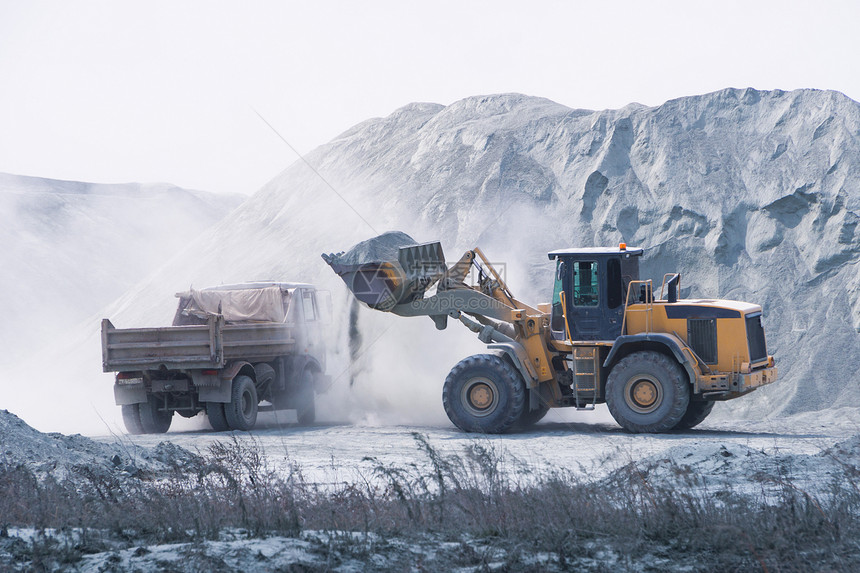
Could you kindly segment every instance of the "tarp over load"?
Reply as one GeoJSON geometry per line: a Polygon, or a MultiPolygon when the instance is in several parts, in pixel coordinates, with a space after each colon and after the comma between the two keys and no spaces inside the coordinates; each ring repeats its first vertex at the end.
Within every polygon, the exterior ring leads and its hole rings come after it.
{"type": "Polygon", "coordinates": [[[174,325],[181,325],[205,323],[209,315],[221,314],[227,323],[256,322],[269,322],[284,323],[291,295],[290,290],[277,286],[261,287],[237,288],[221,287],[198,290],[193,289],[177,295],[180,299],[179,309],[174,320],[174,325]]]}
{"type": "Polygon", "coordinates": [[[335,254],[323,254],[322,257],[341,278],[357,299],[371,307],[380,310],[389,310],[393,307],[422,297],[425,290],[443,275],[447,269],[440,242],[419,244],[407,234],[395,231],[386,233],[357,244],[348,251],[335,254]]]}

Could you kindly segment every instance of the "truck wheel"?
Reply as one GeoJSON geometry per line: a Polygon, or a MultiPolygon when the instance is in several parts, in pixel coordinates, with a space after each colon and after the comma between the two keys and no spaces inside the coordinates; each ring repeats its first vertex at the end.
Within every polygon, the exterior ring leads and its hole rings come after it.
{"type": "Polygon", "coordinates": [[[217,432],[228,431],[230,427],[227,421],[223,403],[213,402],[206,402],[206,411],[209,422],[213,430],[217,432]]]}
{"type": "Polygon", "coordinates": [[[309,369],[305,369],[302,375],[296,397],[296,406],[297,420],[300,425],[312,425],[315,419],[314,373],[309,369]]]}
{"type": "Polygon", "coordinates": [[[166,433],[170,427],[173,415],[173,411],[163,411],[159,410],[161,400],[157,399],[155,396],[149,395],[146,402],[138,404],[141,426],[144,432],[148,434],[166,433]]]}
{"type": "Polygon", "coordinates": [[[669,431],[677,426],[685,415],[690,399],[689,383],[676,362],[667,356],[654,351],[644,351],[631,354],[620,360],[609,374],[606,390],[606,403],[614,419],[626,430],[637,433],[641,432],[656,433],[669,431]]]}
{"type": "Polygon", "coordinates": [[[540,404],[536,410],[529,410],[527,403],[522,415],[516,425],[516,428],[521,429],[525,429],[529,428],[545,417],[549,409],[549,407],[544,404],[540,404]]]}
{"type": "Polygon", "coordinates": [[[715,401],[693,401],[691,400],[684,415],[679,423],[675,427],[675,429],[682,430],[690,429],[701,423],[711,412],[715,404],[715,401]]]}
{"type": "Polygon", "coordinates": [[[448,375],[443,386],[443,405],[450,420],[459,428],[468,432],[501,433],[510,429],[522,418],[526,405],[526,392],[525,385],[521,377],[508,362],[496,355],[483,354],[469,357],[459,362],[448,375]]]}
{"type": "Polygon", "coordinates": [[[139,435],[145,433],[141,422],[138,404],[121,405],[123,421],[128,433],[134,435],[139,435]]]}
{"type": "Polygon", "coordinates": [[[258,410],[258,399],[255,385],[253,381],[250,377],[242,375],[235,378],[232,384],[232,393],[231,402],[224,405],[225,416],[230,428],[237,430],[248,431],[254,428],[256,422],[258,410]]]}

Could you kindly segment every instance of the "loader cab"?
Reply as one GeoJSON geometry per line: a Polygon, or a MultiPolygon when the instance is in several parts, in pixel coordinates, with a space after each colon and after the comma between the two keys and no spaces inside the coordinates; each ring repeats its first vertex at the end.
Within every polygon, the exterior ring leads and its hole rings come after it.
{"type": "Polygon", "coordinates": [[[623,244],[615,248],[595,248],[565,249],[549,252],[549,259],[557,261],[552,302],[551,327],[553,339],[567,339],[583,341],[598,340],[614,340],[621,335],[628,284],[634,280],[639,280],[639,259],[644,249],[628,247],[623,244]],[[565,326],[565,310],[568,319],[565,326]],[[561,306],[566,302],[566,309],[561,306]]]}

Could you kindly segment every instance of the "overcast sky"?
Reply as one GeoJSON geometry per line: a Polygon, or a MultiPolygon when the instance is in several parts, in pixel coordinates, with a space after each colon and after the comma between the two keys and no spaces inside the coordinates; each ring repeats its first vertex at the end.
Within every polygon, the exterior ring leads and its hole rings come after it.
{"type": "Polygon", "coordinates": [[[570,107],[596,109],[621,107],[633,101],[656,106],[669,99],[731,87],[767,89],[817,88],[838,90],[860,101],[860,2],[721,1],[543,2],[246,2],[69,2],[23,2],[0,0],[0,172],[96,182],[163,181],[194,189],[251,194],[297,158],[255,113],[259,112],[302,154],[367,118],[382,116],[413,100],[448,104],[467,96],[511,91],[546,97],[570,107]]]}

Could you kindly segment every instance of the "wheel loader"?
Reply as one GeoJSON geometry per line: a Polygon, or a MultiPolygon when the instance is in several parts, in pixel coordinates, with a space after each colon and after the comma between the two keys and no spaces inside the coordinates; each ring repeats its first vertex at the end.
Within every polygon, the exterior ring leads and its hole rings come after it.
{"type": "Polygon", "coordinates": [[[772,355],[768,355],[760,305],[738,301],[711,299],[679,299],[680,274],[664,275],[657,294],[654,281],[639,279],[639,261],[645,250],[624,245],[608,248],[576,248],[551,251],[547,257],[556,264],[552,302],[532,306],[515,298],[505,281],[478,247],[468,251],[449,269],[439,242],[418,244],[405,234],[394,232],[360,243],[348,252],[322,256],[358,300],[371,308],[405,317],[430,316],[438,329],[445,329],[450,318],[458,321],[477,334],[490,352],[465,358],[452,368],[444,383],[442,397],[446,414],[457,427],[467,432],[498,433],[525,428],[541,419],[551,407],[590,409],[605,402],[612,416],[626,431],[655,433],[693,428],[707,417],[716,402],[738,398],[776,380],[778,372],[772,355]]]}

